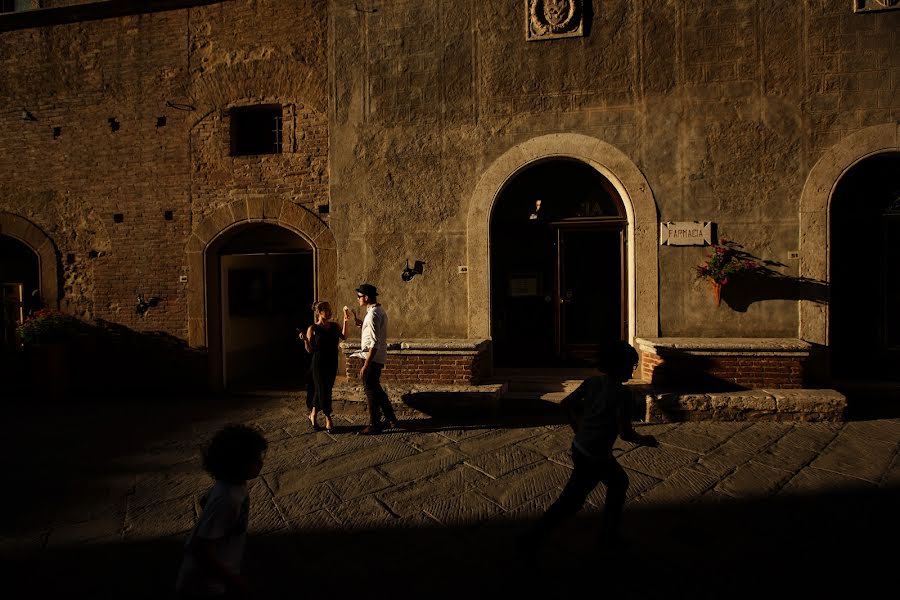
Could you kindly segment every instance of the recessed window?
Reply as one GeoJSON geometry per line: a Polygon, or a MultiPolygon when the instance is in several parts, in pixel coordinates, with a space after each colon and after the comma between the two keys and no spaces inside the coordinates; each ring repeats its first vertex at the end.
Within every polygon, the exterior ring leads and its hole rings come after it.
{"type": "Polygon", "coordinates": [[[238,156],[282,153],[282,107],[278,105],[261,105],[257,106],[232,108],[230,112],[231,140],[231,155],[238,156]]]}
{"type": "Polygon", "coordinates": [[[20,12],[39,8],[37,0],[0,0],[0,13],[15,12],[20,12]]]}

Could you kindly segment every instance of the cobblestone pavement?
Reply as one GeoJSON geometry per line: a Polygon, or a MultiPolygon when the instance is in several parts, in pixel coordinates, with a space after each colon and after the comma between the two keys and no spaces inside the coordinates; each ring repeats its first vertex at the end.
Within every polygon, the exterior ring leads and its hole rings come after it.
{"type": "Polygon", "coordinates": [[[400,411],[403,428],[371,438],[353,435],[366,421],[359,402],[338,403],[335,433],[311,432],[301,403],[284,395],[250,395],[226,398],[76,402],[43,406],[8,404],[2,457],[7,484],[0,544],[6,580],[27,591],[11,597],[56,597],[67,591],[90,592],[94,598],[167,598],[180,560],[181,546],[198,512],[198,499],[211,483],[199,466],[199,448],[226,422],[251,422],[266,432],[270,446],[261,477],[254,481],[246,570],[260,598],[367,595],[378,598],[564,594],[584,585],[633,597],[731,597],[790,590],[833,597],[843,585],[858,595],[894,571],[900,484],[900,419],[835,424],[712,422],[637,426],[659,437],[659,449],[618,443],[617,455],[630,476],[625,528],[632,546],[612,552],[596,549],[593,538],[603,501],[603,486],[593,493],[582,515],[560,530],[531,561],[516,553],[515,538],[556,498],[570,471],[570,433],[554,406],[520,415],[505,409],[498,418],[467,416],[432,418],[422,412],[400,411]]]}

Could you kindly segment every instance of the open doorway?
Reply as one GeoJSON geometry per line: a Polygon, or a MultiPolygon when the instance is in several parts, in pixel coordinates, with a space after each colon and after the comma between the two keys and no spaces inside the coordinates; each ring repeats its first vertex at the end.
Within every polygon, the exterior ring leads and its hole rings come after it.
{"type": "Polygon", "coordinates": [[[490,238],[491,274],[491,327],[495,367],[573,367],[583,365],[602,343],[627,337],[625,242],[627,219],[621,199],[612,184],[591,166],[573,159],[553,159],[534,164],[514,176],[498,197],[491,219],[490,238]]]}
{"type": "Polygon", "coordinates": [[[210,305],[210,314],[220,317],[210,321],[211,348],[217,342],[222,384],[228,389],[296,389],[304,387],[307,368],[307,357],[297,337],[297,330],[306,328],[312,321],[310,306],[316,297],[312,246],[297,234],[276,225],[256,223],[243,226],[218,243],[211,256],[208,284],[218,300],[210,305]]]}
{"type": "Polygon", "coordinates": [[[900,380],[900,180],[896,177],[900,170],[900,153],[885,153],[865,159],[850,169],[837,184],[830,207],[830,280],[829,337],[830,363],[833,377],[846,380],[900,380]]]}
{"type": "Polygon", "coordinates": [[[10,236],[0,234],[0,296],[2,311],[0,315],[0,331],[3,346],[12,347],[16,344],[15,328],[28,315],[42,306],[40,291],[40,265],[38,255],[27,245],[10,236]]]}

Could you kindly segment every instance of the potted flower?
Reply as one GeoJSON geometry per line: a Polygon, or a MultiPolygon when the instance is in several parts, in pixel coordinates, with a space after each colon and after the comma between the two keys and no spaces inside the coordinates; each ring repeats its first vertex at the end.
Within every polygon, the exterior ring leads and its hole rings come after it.
{"type": "Polygon", "coordinates": [[[86,329],[86,325],[77,318],[54,310],[42,309],[27,318],[16,329],[18,337],[25,349],[30,365],[32,381],[35,392],[42,396],[52,399],[59,399],[68,386],[69,380],[69,373],[67,357],[67,344],[86,329]]]}
{"type": "Polygon", "coordinates": [[[735,276],[741,273],[755,270],[760,266],[757,262],[746,259],[747,254],[740,250],[741,246],[722,237],[718,243],[712,245],[713,251],[702,264],[695,267],[697,279],[708,279],[712,288],[716,305],[720,306],[722,288],[735,276]]]}

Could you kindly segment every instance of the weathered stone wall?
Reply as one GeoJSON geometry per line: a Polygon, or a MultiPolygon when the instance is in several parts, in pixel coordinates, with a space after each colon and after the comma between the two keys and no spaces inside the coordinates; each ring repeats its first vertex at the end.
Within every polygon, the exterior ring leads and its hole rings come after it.
{"type": "Polygon", "coordinates": [[[143,331],[160,330],[180,338],[187,338],[186,291],[180,275],[202,278],[202,273],[189,273],[184,250],[193,225],[218,207],[236,199],[288,201],[327,218],[328,192],[326,97],[326,1],[237,0],[192,8],[42,27],[31,27],[0,33],[0,97],[8,108],[0,113],[0,209],[24,217],[46,232],[58,248],[62,278],[62,307],[73,313],[110,320],[143,331]],[[229,156],[228,108],[263,103],[282,104],[285,116],[282,154],[250,157],[229,156]],[[135,312],[138,294],[162,299],[142,317],[135,312]]]}
{"type": "Polygon", "coordinates": [[[467,280],[455,271],[465,258],[467,204],[479,177],[499,155],[533,137],[553,132],[582,133],[613,144],[637,164],[650,183],[662,220],[713,220],[720,236],[730,238],[761,259],[783,263],[773,269],[783,276],[744,299],[729,298],[717,309],[706,286],[694,280],[693,269],[708,251],[701,248],[659,247],[659,336],[796,336],[798,331],[797,302],[810,289],[797,282],[797,261],[788,254],[798,248],[798,200],[809,169],[833,140],[874,122],[887,123],[897,120],[897,51],[900,11],[858,15],[842,0],[791,2],[629,0],[594,1],[586,37],[536,42],[524,41],[524,1],[396,1],[370,5],[346,0],[332,0],[332,70],[334,86],[331,154],[333,225],[341,252],[339,273],[341,294],[348,297],[361,279],[379,283],[392,310],[392,335],[414,337],[466,337],[467,280]],[[398,278],[406,258],[426,260],[426,275],[405,284],[398,278]]]}

